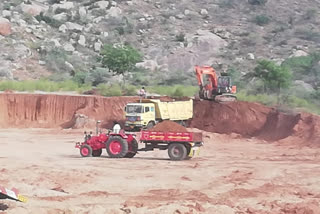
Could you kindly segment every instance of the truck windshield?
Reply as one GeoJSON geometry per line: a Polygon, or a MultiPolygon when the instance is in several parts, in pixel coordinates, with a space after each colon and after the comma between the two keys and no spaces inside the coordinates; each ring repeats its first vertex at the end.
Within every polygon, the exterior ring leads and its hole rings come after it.
{"type": "Polygon", "coordinates": [[[127,113],[142,113],[143,109],[141,105],[128,105],[126,109],[127,113]]]}

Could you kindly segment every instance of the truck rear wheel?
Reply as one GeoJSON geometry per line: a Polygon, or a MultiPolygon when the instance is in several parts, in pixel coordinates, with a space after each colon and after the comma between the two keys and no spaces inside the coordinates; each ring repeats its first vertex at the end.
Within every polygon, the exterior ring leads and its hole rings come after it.
{"type": "Polygon", "coordinates": [[[168,154],[171,160],[179,161],[185,159],[187,156],[187,149],[184,144],[178,143],[171,143],[168,148],[168,154]]]}
{"type": "Polygon", "coordinates": [[[87,144],[83,145],[80,147],[80,153],[82,157],[91,157],[92,155],[92,149],[90,145],[85,145],[87,144]]]}
{"type": "Polygon", "coordinates": [[[138,148],[138,144],[136,140],[134,138],[129,144],[129,150],[128,152],[125,156],[125,158],[132,158],[137,154],[138,148]]]}
{"type": "Polygon", "coordinates": [[[112,158],[121,158],[125,157],[125,156],[128,152],[128,145],[127,141],[119,136],[113,136],[109,138],[106,144],[106,148],[108,155],[112,158]]]}

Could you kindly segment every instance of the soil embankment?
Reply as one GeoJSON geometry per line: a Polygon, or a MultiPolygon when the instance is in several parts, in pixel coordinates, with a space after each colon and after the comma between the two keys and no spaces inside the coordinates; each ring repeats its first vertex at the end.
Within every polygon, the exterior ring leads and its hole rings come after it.
{"type": "Polygon", "coordinates": [[[100,96],[80,96],[60,95],[38,94],[21,94],[13,93],[11,94],[0,94],[0,127],[4,128],[15,127],[21,128],[26,127],[49,128],[54,128],[58,127],[67,128],[78,128],[86,126],[94,126],[96,120],[101,120],[104,127],[114,120],[120,121],[126,119],[123,110],[127,103],[137,100],[137,97],[112,97],[108,98],[100,96]]]}
{"type": "Polygon", "coordinates": [[[218,103],[207,101],[194,101],[194,117],[190,124],[191,127],[197,128],[202,130],[224,134],[236,133],[246,137],[256,137],[268,141],[278,141],[282,143],[292,143],[320,145],[320,118],[319,116],[307,113],[287,114],[277,111],[275,109],[256,103],[242,102],[218,103]]]}
{"type": "MultiPolygon", "coordinates": [[[[54,128],[60,127],[65,128],[72,128],[93,127],[98,119],[102,121],[102,127],[111,128],[112,120],[123,121],[125,117],[123,109],[127,103],[137,101],[139,97],[117,97],[85,96],[52,95],[46,94],[21,94],[13,93],[7,94],[0,94],[0,127],[4,128],[15,127],[21,128],[25,127],[54,128]]],[[[217,103],[208,101],[200,101],[194,100],[194,116],[189,125],[190,127],[199,129],[210,132],[214,132],[224,134],[236,133],[246,137],[255,137],[269,141],[279,141],[282,143],[294,143],[320,145],[320,117],[312,114],[302,113],[290,115],[279,112],[272,108],[260,104],[244,102],[217,103]]]]}

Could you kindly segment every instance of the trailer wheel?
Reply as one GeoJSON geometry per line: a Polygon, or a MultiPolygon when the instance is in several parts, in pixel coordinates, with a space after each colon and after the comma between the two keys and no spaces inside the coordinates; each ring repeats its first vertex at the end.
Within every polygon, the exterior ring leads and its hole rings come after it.
{"type": "Polygon", "coordinates": [[[92,150],[91,146],[87,145],[82,145],[80,148],[80,153],[82,157],[91,157],[92,155],[92,150]]]}
{"type": "Polygon", "coordinates": [[[111,137],[110,137],[106,144],[106,148],[108,155],[112,158],[121,158],[125,157],[125,156],[128,152],[128,145],[127,141],[119,136],[113,136],[111,137]]]}
{"type": "Polygon", "coordinates": [[[126,153],[125,158],[132,158],[137,154],[138,148],[138,141],[137,143],[136,139],[134,139],[130,142],[129,146],[129,150],[127,154],[126,153]]]}
{"type": "Polygon", "coordinates": [[[173,160],[177,161],[185,159],[187,156],[187,149],[184,144],[178,143],[171,143],[168,148],[168,154],[171,160],[173,160]]]}
{"type": "Polygon", "coordinates": [[[100,149],[92,151],[92,156],[95,157],[100,157],[102,153],[102,149],[100,149]]]}

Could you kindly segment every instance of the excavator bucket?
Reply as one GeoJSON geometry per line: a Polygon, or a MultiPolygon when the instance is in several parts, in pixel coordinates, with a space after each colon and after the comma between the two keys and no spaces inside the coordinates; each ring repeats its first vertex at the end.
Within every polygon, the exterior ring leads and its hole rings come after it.
{"type": "Polygon", "coordinates": [[[223,95],[219,95],[215,96],[215,97],[214,101],[219,102],[233,102],[237,100],[237,97],[233,94],[221,94],[223,95]]]}

